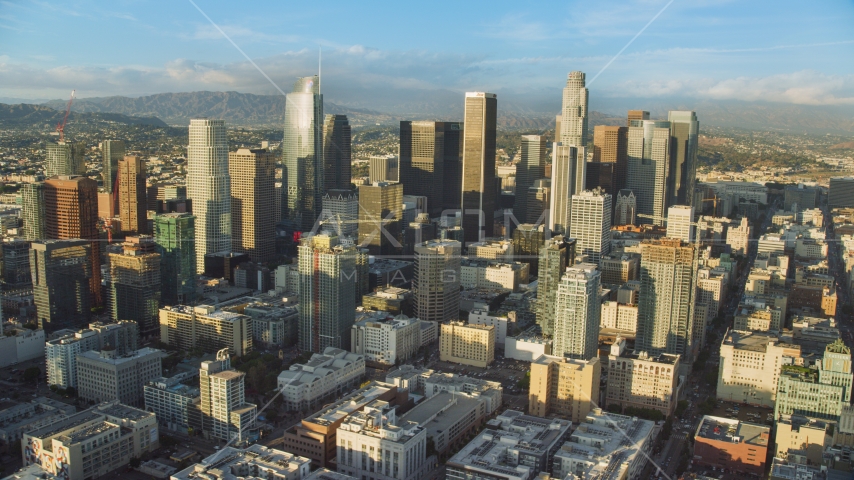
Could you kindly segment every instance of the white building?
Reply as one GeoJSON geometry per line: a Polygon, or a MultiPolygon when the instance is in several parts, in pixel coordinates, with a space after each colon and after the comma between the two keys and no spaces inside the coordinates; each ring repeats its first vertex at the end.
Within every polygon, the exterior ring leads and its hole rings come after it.
{"type": "Polygon", "coordinates": [[[169,430],[187,433],[190,426],[190,409],[192,405],[200,401],[200,389],[182,383],[186,378],[196,376],[186,372],[169,378],[162,377],[147,383],[144,387],[145,410],[155,413],[160,426],[169,430]]]}
{"type": "Polygon", "coordinates": [[[776,335],[764,332],[754,332],[730,330],[725,335],[721,345],[719,370],[717,388],[717,398],[721,400],[774,407],[776,398],[777,388],[782,366],[803,364],[800,346],[781,342],[776,335]]]}
{"type": "Polygon", "coordinates": [[[569,235],[576,239],[576,255],[586,262],[598,264],[602,256],[609,254],[611,250],[611,235],[612,199],[611,195],[604,192],[600,187],[593,191],[587,190],[572,195],[572,203],[569,235]]]}
{"type": "Polygon", "coordinates": [[[322,206],[323,208],[321,216],[324,223],[323,227],[338,236],[356,239],[358,231],[358,209],[359,207],[357,191],[345,190],[332,190],[326,192],[322,200],[322,206]]]}
{"type": "Polygon", "coordinates": [[[485,401],[486,415],[491,415],[502,405],[503,389],[500,382],[486,380],[450,373],[442,373],[429,371],[421,373],[418,382],[423,385],[423,393],[428,398],[443,392],[450,393],[464,393],[485,401]]]}
{"type": "Polygon", "coordinates": [[[385,401],[376,400],[365,406],[363,410],[352,413],[342,422],[337,431],[337,472],[359,478],[370,476],[378,480],[420,480],[428,470],[426,460],[427,430],[415,422],[397,420],[394,409],[385,401]]]}
{"type": "Polygon", "coordinates": [[[69,330],[53,332],[52,339],[45,342],[46,372],[48,385],[56,385],[61,388],[77,387],[77,377],[76,356],[81,353],[94,350],[98,351],[108,346],[116,349],[117,355],[123,355],[136,349],[138,340],[138,324],[133,321],[121,321],[114,324],[105,324],[98,322],[91,323],[88,328],[76,332],[69,330]]]}
{"type": "Polygon", "coordinates": [[[503,313],[492,315],[486,310],[477,309],[470,312],[468,319],[468,324],[494,326],[496,333],[496,343],[501,345],[505,344],[508,328],[511,325],[516,322],[511,321],[507,314],[503,313]]]}
{"type": "Polygon", "coordinates": [[[307,363],[291,365],[289,369],[280,373],[278,377],[278,387],[283,393],[285,408],[289,410],[296,410],[309,409],[322,404],[324,398],[331,394],[338,395],[358,385],[365,373],[365,356],[327,346],[323,354],[314,354],[307,363]]]}
{"type": "Polygon", "coordinates": [[[544,355],[552,355],[552,347],[553,343],[552,339],[542,336],[536,327],[532,327],[516,337],[507,337],[505,343],[505,358],[531,362],[544,355]]]}
{"type": "Polygon", "coordinates": [[[209,253],[231,251],[231,185],[228,164],[228,144],[224,120],[208,119],[191,119],[189,130],[189,144],[187,152],[187,197],[193,199],[193,213],[196,217],[195,228],[195,247],[198,273],[204,273],[204,256],[209,253]]]}
{"type": "Polygon", "coordinates": [[[647,464],[658,429],[655,422],[622,415],[607,413],[595,408],[575,430],[568,441],[554,454],[552,478],[607,479],[637,479],[647,464]]]}
{"type": "Polygon", "coordinates": [[[77,391],[80,399],[97,403],[105,401],[117,400],[125,405],[142,407],[144,403],[143,387],[148,382],[161,376],[162,372],[161,360],[164,355],[162,351],[148,347],[117,357],[115,350],[90,351],[77,354],[77,391]]]}
{"type": "Polygon", "coordinates": [[[694,241],[694,226],[691,224],[694,223],[694,211],[693,207],[684,205],[675,205],[668,208],[667,225],[667,236],[671,238],[678,238],[686,242],[690,243],[694,241]]]}
{"type": "Polygon", "coordinates": [[[201,461],[182,470],[172,475],[170,480],[235,480],[245,478],[250,478],[284,480],[304,480],[309,477],[310,469],[310,459],[258,444],[254,444],[244,449],[226,447],[201,461]]]}
{"type": "Polygon", "coordinates": [[[467,254],[469,257],[490,260],[496,260],[506,262],[512,262],[514,254],[513,243],[507,240],[484,240],[486,241],[472,243],[467,246],[467,254]]]}
{"type": "Polygon", "coordinates": [[[461,286],[466,289],[505,289],[518,292],[520,285],[527,283],[529,275],[529,264],[520,262],[501,263],[496,261],[473,258],[465,258],[461,260],[460,281],[461,286]]]}
{"type": "Polygon", "coordinates": [[[740,255],[746,255],[749,251],[749,244],[752,232],[747,217],[743,217],[737,227],[732,227],[728,228],[726,239],[726,243],[730,245],[732,253],[740,255]]]}
{"type": "Polygon", "coordinates": [[[248,437],[257,417],[257,405],[245,403],[244,373],[231,369],[230,358],[227,349],[222,349],[216,353],[216,360],[202,362],[199,372],[200,396],[200,407],[202,418],[202,430],[206,437],[227,441],[243,441],[248,437]]]}
{"type": "Polygon", "coordinates": [[[637,328],[638,309],[637,305],[623,304],[616,301],[607,301],[602,303],[601,310],[601,327],[626,332],[637,333],[637,328]]]}
{"type": "Polygon", "coordinates": [[[556,297],[556,313],[554,339],[554,354],[584,360],[589,360],[597,356],[601,309],[599,300],[600,274],[595,264],[581,263],[567,268],[560,281],[556,297]]]}
{"type": "Polygon", "coordinates": [[[351,330],[351,346],[350,351],[358,355],[363,355],[366,361],[371,361],[388,365],[393,365],[399,362],[407,360],[413,356],[422,345],[420,342],[421,320],[404,315],[392,316],[386,312],[368,311],[357,315],[357,320],[351,330]]]}
{"type": "Polygon", "coordinates": [[[24,328],[16,328],[14,334],[8,334],[0,336],[0,368],[45,356],[45,334],[43,329],[32,330],[24,328]]]}

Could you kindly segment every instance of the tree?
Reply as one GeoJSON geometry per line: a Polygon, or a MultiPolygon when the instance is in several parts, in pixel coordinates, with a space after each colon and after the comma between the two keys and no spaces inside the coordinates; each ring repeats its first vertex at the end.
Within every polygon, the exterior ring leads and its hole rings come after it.
{"type": "Polygon", "coordinates": [[[139,468],[141,464],[141,460],[140,459],[136,457],[132,457],[129,462],[129,466],[134,469],[139,468]]]}
{"type": "Polygon", "coordinates": [[[687,400],[679,400],[677,404],[677,406],[675,410],[675,416],[680,417],[684,414],[688,407],[688,403],[687,400]]]}
{"type": "Polygon", "coordinates": [[[528,390],[530,386],[530,371],[526,371],[525,376],[518,381],[517,383],[517,387],[521,390],[528,390]]]}

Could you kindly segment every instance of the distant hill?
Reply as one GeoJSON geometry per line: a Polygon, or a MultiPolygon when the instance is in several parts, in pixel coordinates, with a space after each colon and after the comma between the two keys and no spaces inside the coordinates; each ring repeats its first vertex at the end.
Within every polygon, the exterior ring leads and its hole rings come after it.
{"type": "MultiPolygon", "coordinates": [[[[56,124],[60,122],[64,113],[65,105],[58,110],[46,105],[19,104],[11,105],[0,103],[0,128],[44,128],[48,131],[52,131],[56,124]]],[[[147,125],[161,127],[169,126],[160,119],[153,116],[132,116],[119,113],[101,112],[81,112],[73,111],[69,116],[69,123],[76,124],[89,124],[93,125],[109,123],[120,123],[130,125],[147,125]]]]}

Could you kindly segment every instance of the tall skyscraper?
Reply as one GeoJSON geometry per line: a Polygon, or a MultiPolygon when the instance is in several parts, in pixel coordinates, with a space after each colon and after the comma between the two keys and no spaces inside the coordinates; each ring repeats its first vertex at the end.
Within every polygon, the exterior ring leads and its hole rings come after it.
{"type": "Polygon", "coordinates": [[[228,167],[231,180],[231,209],[232,251],[248,254],[253,262],[262,263],[270,261],[275,253],[275,218],[274,214],[275,202],[275,168],[276,156],[265,149],[248,149],[242,148],[228,154],[229,163],[228,167]]]}
{"type": "Polygon", "coordinates": [[[323,197],[324,227],[324,231],[330,232],[340,237],[348,237],[355,240],[358,234],[359,200],[357,191],[347,189],[343,190],[329,189],[323,197]]]}
{"type": "Polygon", "coordinates": [[[582,257],[586,257],[584,261],[598,265],[601,258],[611,252],[611,237],[612,197],[601,189],[580,192],[572,197],[572,207],[570,226],[570,230],[577,243],[577,254],[582,257]]]}
{"type": "Polygon", "coordinates": [[[612,195],[616,194],[615,185],[616,187],[616,180],[615,163],[593,162],[586,162],[586,171],[585,190],[592,190],[600,188],[605,192],[612,195]]]}
{"type": "Polygon", "coordinates": [[[112,194],[116,183],[118,168],[118,164],[119,160],[125,157],[126,150],[124,142],[120,140],[105,140],[101,142],[102,166],[102,179],[104,188],[107,193],[112,194]]]}
{"type": "Polygon", "coordinates": [[[404,195],[426,196],[429,213],[433,216],[438,216],[441,212],[444,198],[445,126],[445,122],[421,121],[400,121],[400,178],[404,188],[404,195]]]}
{"type": "Polygon", "coordinates": [[[636,221],[636,198],[632,190],[624,189],[618,192],[616,199],[615,213],[614,220],[614,225],[634,225],[636,221]]]}
{"type": "Polygon", "coordinates": [[[327,114],[323,126],[323,158],[325,174],[323,192],[333,189],[350,189],[351,183],[351,128],[346,115],[337,115],[327,114]]]}
{"type": "Polygon", "coordinates": [[[673,143],[671,154],[672,162],[670,169],[670,180],[668,186],[668,197],[673,204],[686,205],[692,206],[696,182],[699,124],[695,111],[668,111],[668,119],[670,126],[670,133],[673,143]]]}
{"type": "Polygon", "coordinates": [[[693,207],[682,205],[675,205],[668,208],[667,223],[666,227],[668,238],[677,238],[688,243],[693,243],[695,236],[694,231],[695,227],[691,224],[694,222],[694,211],[693,207]]]}
{"type": "Polygon", "coordinates": [[[118,200],[119,206],[118,210],[122,231],[126,234],[144,234],[148,231],[146,187],[146,162],[142,158],[134,156],[126,156],[118,161],[118,168],[120,179],[118,185],[118,200]]]}
{"type": "Polygon", "coordinates": [[[321,234],[303,237],[298,252],[300,311],[299,346],[301,350],[321,353],[328,347],[347,349],[350,345],[350,332],[355,318],[356,294],[358,278],[356,260],[357,252],[355,248],[341,245],[337,236],[321,234]]]}
{"type": "Polygon", "coordinates": [[[539,260],[539,272],[537,294],[536,322],[540,325],[543,334],[549,336],[554,335],[556,313],[555,308],[555,300],[561,278],[567,267],[572,266],[576,255],[576,244],[575,239],[568,239],[559,235],[545,241],[545,245],[540,249],[539,260]]]}
{"type": "Polygon", "coordinates": [[[595,263],[580,263],[566,269],[560,280],[555,298],[554,355],[583,360],[591,360],[597,357],[601,307],[599,296],[600,284],[600,273],[595,263]]]}
{"type": "Polygon", "coordinates": [[[257,414],[257,405],[245,403],[244,379],[246,374],[231,368],[228,349],[223,349],[218,352],[215,360],[202,362],[200,370],[200,401],[197,408],[201,411],[203,433],[206,437],[226,441],[236,440],[240,442],[248,438],[250,428],[254,426],[255,418],[257,414]]]}
{"type": "Polygon", "coordinates": [[[228,145],[224,120],[192,119],[190,123],[188,155],[187,194],[192,201],[194,213],[197,219],[195,227],[196,241],[195,247],[197,272],[202,274],[205,254],[232,250],[231,233],[231,184],[228,165],[228,145]]]}
{"type": "Polygon", "coordinates": [[[534,223],[537,219],[529,219],[528,205],[529,190],[537,180],[542,179],[545,173],[546,153],[546,146],[545,137],[537,135],[523,135],[521,139],[520,152],[520,160],[516,167],[516,192],[513,213],[516,219],[521,223],[534,223]]]}
{"type": "Polygon", "coordinates": [[[284,134],[282,146],[283,180],[285,187],[285,218],[293,223],[296,229],[306,232],[311,231],[321,208],[325,177],[323,155],[323,99],[320,89],[318,76],[301,77],[295,82],[292,92],[286,95],[284,134]]]}
{"type": "Polygon", "coordinates": [[[480,92],[467,92],[465,99],[465,124],[462,161],[462,227],[466,243],[477,242],[492,236],[495,206],[495,164],[496,142],[497,99],[495,94],[480,92]]]}
{"type": "Polygon", "coordinates": [[[195,301],[196,289],[197,259],[195,249],[195,221],[196,217],[189,213],[169,213],[155,216],[155,231],[156,251],[160,254],[161,262],[161,278],[162,292],[161,299],[164,305],[191,304],[195,301]]]}
{"type": "Polygon", "coordinates": [[[625,188],[627,163],[627,145],[628,127],[608,126],[601,125],[594,128],[593,147],[593,162],[610,163],[614,165],[614,184],[613,191],[607,192],[614,195],[621,189],[625,188]]]}
{"type": "MultiPolygon", "coordinates": [[[[547,178],[542,178],[534,181],[532,186],[527,190],[526,213],[526,218],[523,220],[529,224],[545,225],[547,219],[547,215],[550,209],[551,189],[551,180],[547,178]]],[[[521,217],[516,220],[523,221],[521,217]]]]}
{"type": "Polygon", "coordinates": [[[642,120],[635,120],[629,128],[628,137],[627,170],[626,187],[635,193],[637,205],[637,215],[651,217],[650,221],[656,225],[663,225],[665,218],[668,201],[667,183],[670,173],[671,144],[670,123],[664,121],[642,120]]]}
{"type": "Polygon", "coordinates": [[[587,145],[588,123],[588,90],[585,86],[586,75],[578,70],[568,73],[566,85],[563,91],[563,98],[561,115],[557,117],[555,141],[567,146],[583,147],[587,145]]]}
{"type": "Polygon", "coordinates": [[[358,246],[369,249],[370,255],[394,255],[399,254],[401,243],[403,212],[403,184],[380,182],[371,185],[360,185],[358,199],[359,203],[358,246]]]}
{"type": "Polygon", "coordinates": [[[632,127],[632,121],[637,120],[649,120],[651,114],[647,111],[639,110],[628,110],[627,119],[627,127],[632,127]]]}
{"type": "Polygon", "coordinates": [[[693,306],[695,293],[694,282],[696,259],[696,248],[677,239],[664,238],[659,240],[645,240],[641,245],[641,269],[640,273],[641,289],[639,294],[636,351],[657,355],[661,353],[679,354],[689,365],[693,358],[692,345],[692,328],[693,306]]]}
{"type": "Polygon", "coordinates": [[[45,206],[45,186],[44,182],[36,182],[25,184],[21,187],[22,205],[22,213],[24,236],[26,240],[40,240],[45,238],[45,221],[46,217],[45,206]]]}
{"type": "Polygon", "coordinates": [[[446,240],[431,240],[415,246],[415,257],[414,276],[412,280],[412,288],[415,300],[415,309],[416,317],[426,321],[435,321],[441,323],[445,323],[459,318],[460,302],[461,242],[446,240]]]}
{"type": "Polygon", "coordinates": [[[85,175],[86,171],[85,158],[85,144],[81,142],[64,141],[60,141],[56,143],[50,142],[46,143],[45,176],[48,177],[64,175],[85,175]]]}
{"type": "Polygon", "coordinates": [[[39,326],[48,333],[61,328],[79,328],[86,324],[91,314],[92,300],[90,284],[93,273],[91,258],[92,243],[85,240],[41,240],[32,243],[30,253],[30,263],[36,315],[39,326]]]}
{"type": "Polygon", "coordinates": [[[462,158],[464,135],[463,122],[444,122],[444,127],[445,137],[444,141],[443,192],[443,201],[442,206],[444,210],[459,210],[462,200],[461,194],[462,188],[462,158]]]}
{"type": "Polygon", "coordinates": [[[569,146],[555,142],[553,149],[550,208],[548,226],[553,233],[569,235],[569,224],[571,216],[571,202],[572,196],[584,190],[586,179],[586,149],[582,147],[569,146]]]}
{"type": "Polygon", "coordinates": [[[545,245],[546,233],[545,225],[539,224],[528,223],[519,225],[513,232],[513,241],[514,261],[524,262],[530,265],[530,275],[537,276],[538,274],[540,249],[545,245]]]}
{"type": "Polygon", "coordinates": [[[82,239],[89,240],[91,244],[90,255],[91,269],[90,286],[91,304],[94,308],[104,306],[101,284],[100,236],[97,227],[97,181],[84,177],[76,177],[63,176],[51,178],[45,181],[45,239],[82,239]]]}
{"type": "Polygon", "coordinates": [[[158,319],[161,295],[161,257],[155,250],[154,237],[146,236],[129,236],[122,245],[123,249],[122,253],[110,253],[110,280],[112,317],[116,320],[132,320],[138,323],[140,332],[144,335],[159,333],[159,323],[158,319]]]}

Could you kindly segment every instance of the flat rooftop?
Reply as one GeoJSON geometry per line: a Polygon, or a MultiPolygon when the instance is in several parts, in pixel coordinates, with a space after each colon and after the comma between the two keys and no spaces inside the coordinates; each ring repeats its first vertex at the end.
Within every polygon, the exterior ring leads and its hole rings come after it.
{"type": "Polygon", "coordinates": [[[778,336],[772,333],[756,331],[749,331],[729,330],[724,337],[723,345],[732,345],[735,349],[762,352],[766,352],[769,343],[773,343],[780,347],[785,347],[797,349],[798,345],[781,342],[778,336]]]}
{"type": "Polygon", "coordinates": [[[767,447],[769,443],[770,429],[768,426],[739,421],[721,417],[705,416],[697,429],[696,436],[707,439],[721,442],[732,443],[745,443],[763,447],[767,447]]]}

